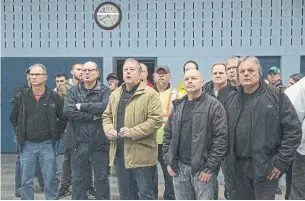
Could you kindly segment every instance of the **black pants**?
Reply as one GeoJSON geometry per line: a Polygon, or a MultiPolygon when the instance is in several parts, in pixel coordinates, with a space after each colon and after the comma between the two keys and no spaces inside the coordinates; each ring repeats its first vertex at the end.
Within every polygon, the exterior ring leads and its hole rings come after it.
{"type": "MultiPolygon", "coordinates": [[[[64,158],[62,166],[62,172],[61,185],[67,187],[65,188],[69,188],[71,184],[71,173],[72,175],[71,166],[71,150],[69,149],[64,149],[64,158]]],[[[90,159],[89,158],[88,168],[89,172],[88,170],[87,188],[88,189],[89,187],[93,187],[92,169],[92,164],[90,159]]]]}
{"type": "Polygon", "coordinates": [[[165,183],[165,188],[163,196],[164,201],[165,200],[175,200],[175,195],[174,190],[172,177],[169,174],[167,170],[167,167],[164,162],[163,157],[162,150],[163,146],[164,145],[160,144],[158,146],[158,160],[161,166],[163,172],[165,183]]]}
{"type": "Polygon", "coordinates": [[[290,196],[291,191],[292,175],[292,165],[290,166],[289,167],[286,172],[286,179],[285,177],[286,183],[286,187],[285,200],[288,200],[290,196]]]}
{"type": "Polygon", "coordinates": [[[292,179],[291,190],[290,199],[295,200],[305,200],[305,155],[300,155],[297,151],[296,156],[293,164],[292,171],[292,179]]]}
{"type": "Polygon", "coordinates": [[[97,191],[96,192],[97,200],[110,200],[110,187],[108,178],[107,169],[109,165],[109,152],[100,150],[101,151],[95,150],[91,150],[88,143],[79,142],[76,149],[71,151],[71,156],[72,178],[72,200],[84,200],[86,197],[87,183],[89,168],[88,164],[89,162],[89,157],[91,160],[93,169],[94,177],[94,185],[97,191]]]}
{"type": "Polygon", "coordinates": [[[238,159],[235,163],[236,186],[236,199],[239,200],[255,200],[257,199],[262,200],[260,199],[267,200],[274,200],[275,198],[276,189],[278,184],[278,179],[268,180],[267,178],[259,181],[254,181],[253,165],[253,161],[250,159],[238,159]]]}

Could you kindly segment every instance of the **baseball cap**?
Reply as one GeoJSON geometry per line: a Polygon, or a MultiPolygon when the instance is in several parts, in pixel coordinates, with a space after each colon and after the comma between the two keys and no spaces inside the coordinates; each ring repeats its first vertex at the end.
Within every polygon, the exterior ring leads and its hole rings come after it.
{"type": "Polygon", "coordinates": [[[268,74],[272,71],[276,74],[280,74],[280,69],[277,67],[274,66],[270,68],[268,72],[268,74]]]}
{"type": "Polygon", "coordinates": [[[157,72],[159,70],[163,70],[167,72],[168,73],[170,73],[170,70],[168,66],[164,65],[162,66],[158,66],[155,68],[155,72],[157,72]]]}
{"type": "Polygon", "coordinates": [[[113,78],[119,80],[118,76],[114,73],[110,73],[106,78],[107,82],[110,78],[113,78]]]}
{"type": "Polygon", "coordinates": [[[27,68],[26,73],[27,74],[28,74],[32,67],[33,66],[31,66],[27,68]]]}

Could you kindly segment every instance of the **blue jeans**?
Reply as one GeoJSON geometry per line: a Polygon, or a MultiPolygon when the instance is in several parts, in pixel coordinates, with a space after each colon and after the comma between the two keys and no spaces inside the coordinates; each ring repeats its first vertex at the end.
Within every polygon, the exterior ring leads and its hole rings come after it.
{"type": "MultiPolygon", "coordinates": [[[[15,169],[15,190],[16,192],[21,190],[21,172],[20,155],[20,147],[17,143],[17,157],[15,169]]],[[[37,160],[35,171],[35,176],[37,177],[39,185],[42,190],[44,189],[44,187],[42,175],[39,163],[39,160],[37,160]]]]}
{"type": "Polygon", "coordinates": [[[82,200],[86,199],[87,183],[88,176],[89,172],[89,158],[91,159],[94,175],[94,187],[96,188],[97,200],[110,200],[110,189],[108,177],[107,170],[109,163],[109,151],[91,151],[88,143],[83,142],[79,142],[76,149],[71,150],[71,158],[72,180],[72,200],[82,200]]]}
{"type": "Polygon", "coordinates": [[[192,177],[191,170],[191,166],[179,162],[179,172],[177,176],[173,177],[173,182],[175,194],[177,200],[213,200],[214,198],[215,182],[216,176],[214,172],[213,174],[208,182],[200,181],[199,176],[200,172],[196,173],[196,175],[192,177]]]}
{"type": "Polygon", "coordinates": [[[39,143],[30,142],[26,140],[20,154],[21,168],[21,200],[34,200],[34,184],[35,168],[37,160],[38,159],[41,167],[44,184],[44,188],[45,196],[47,200],[54,200],[58,199],[58,181],[56,177],[56,161],[55,152],[53,147],[51,141],[47,141],[39,143]]]}
{"type": "Polygon", "coordinates": [[[120,200],[155,200],[158,198],[157,191],[157,177],[156,173],[157,169],[156,165],[151,167],[131,168],[129,169],[125,168],[124,158],[124,154],[116,155],[115,162],[115,167],[117,176],[119,192],[120,196],[120,200]]]}

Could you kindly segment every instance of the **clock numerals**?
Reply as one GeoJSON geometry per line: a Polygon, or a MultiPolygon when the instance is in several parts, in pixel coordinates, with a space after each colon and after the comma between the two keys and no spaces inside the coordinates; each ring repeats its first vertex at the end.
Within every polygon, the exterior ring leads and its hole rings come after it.
{"type": "Polygon", "coordinates": [[[119,25],[121,18],[121,11],[119,7],[119,6],[112,2],[103,2],[96,8],[95,13],[95,20],[96,22],[101,28],[106,29],[112,29],[119,25]]]}

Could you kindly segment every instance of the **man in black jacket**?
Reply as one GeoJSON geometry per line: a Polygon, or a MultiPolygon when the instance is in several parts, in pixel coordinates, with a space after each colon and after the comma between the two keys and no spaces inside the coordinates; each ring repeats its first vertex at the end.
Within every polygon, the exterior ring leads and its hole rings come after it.
{"type": "Polygon", "coordinates": [[[219,169],[220,163],[226,153],[228,144],[227,133],[228,129],[226,115],[224,108],[216,99],[208,95],[202,90],[203,82],[202,76],[198,70],[187,70],[184,76],[184,85],[188,95],[181,99],[173,101],[173,108],[164,130],[163,151],[164,161],[167,165],[168,172],[173,178],[176,199],[182,199],[187,200],[192,199],[205,200],[214,198],[214,190],[215,172],[219,169]]]}
{"type": "Polygon", "coordinates": [[[55,145],[56,141],[64,131],[66,124],[62,114],[63,105],[63,101],[60,96],[50,89],[45,86],[47,78],[45,65],[40,64],[34,64],[30,70],[30,81],[31,87],[20,92],[16,96],[14,100],[10,117],[10,121],[15,129],[17,140],[20,147],[21,175],[21,199],[34,199],[34,188],[33,183],[35,172],[36,160],[39,160],[42,172],[44,184],[44,190],[46,199],[58,199],[58,182],[56,176],[56,170],[55,145]]]}
{"type": "MultiPolygon", "coordinates": [[[[17,158],[15,168],[15,196],[17,197],[21,197],[21,174],[20,155],[20,147],[16,139],[16,135],[14,138],[14,140],[17,144],[17,158]]],[[[25,90],[29,88],[30,88],[31,84],[30,83],[30,68],[32,67],[29,67],[26,72],[26,74],[27,84],[15,88],[12,94],[11,103],[11,107],[13,107],[13,105],[14,101],[18,94],[22,93],[25,90]]],[[[37,162],[35,176],[37,176],[37,179],[40,187],[43,192],[44,187],[43,186],[43,180],[41,171],[38,159],[37,162]]]]}
{"type": "Polygon", "coordinates": [[[284,94],[279,89],[265,83],[262,79],[262,70],[257,57],[245,57],[240,60],[238,68],[239,79],[241,86],[231,97],[226,104],[226,108],[229,125],[229,149],[227,154],[226,161],[228,168],[234,176],[236,181],[236,199],[242,200],[251,199],[275,199],[275,194],[279,177],[287,168],[293,160],[297,149],[300,143],[302,134],[301,125],[296,112],[288,97],[284,94]]]}
{"type": "Polygon", "coordinates": [[[237,71],[237,67],[239,60],[239,58],[237,57],[231,57],[226,61],[225,66],[226,64],[226,70],[228,77],[228,81],[229,79],[228,85],[220,89],[218,94],[217,99],[224,105],[225,105],[231,92],[235,92],[240,84],[238,78],[237,71]]]}
{"type": "Polygon", "coordinates": [[[82,200],[86,198],[88,167],[88,160],[91,159],[94,173],[94,185],[97,190],[96,195],[96,199],[110,199],[110,191],[107,170],[109,162],[109,142],[103,130],[101,120],[102,115],[109,101],[110,89],[98,81],[97,80],[99,73],[96,62],[87,62],[83,65],[82,74],[83,82],[76,85],[69,89],[64,106],[64,115],[69,118],[69,121],[66,132],[63,136],[66,149],[71,149],[72,186],[72,200],[82,200]]]}

